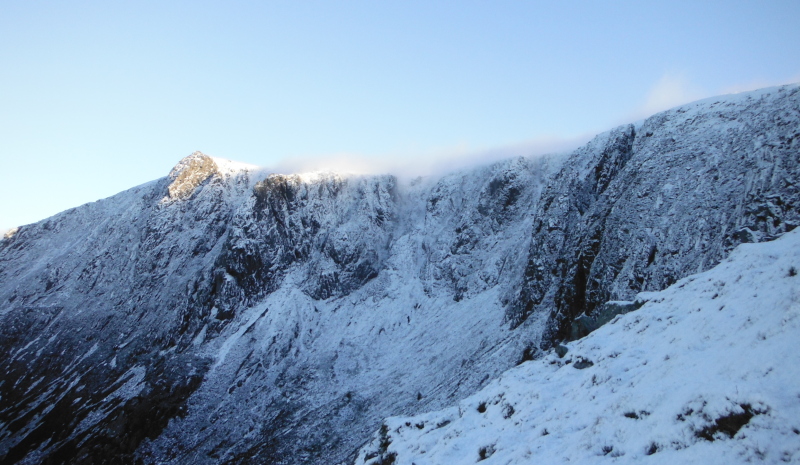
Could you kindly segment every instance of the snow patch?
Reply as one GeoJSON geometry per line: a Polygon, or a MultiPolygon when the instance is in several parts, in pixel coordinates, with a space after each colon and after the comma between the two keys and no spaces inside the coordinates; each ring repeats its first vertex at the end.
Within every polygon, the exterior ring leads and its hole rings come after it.
{"type": "Polygon", "coordinates": [[[261,170],[262,168],[258,166],[216,157],[210,157],[216,165],[219,171],[223,174],[238,174],[242,172],[257,171],[261,170]]]}

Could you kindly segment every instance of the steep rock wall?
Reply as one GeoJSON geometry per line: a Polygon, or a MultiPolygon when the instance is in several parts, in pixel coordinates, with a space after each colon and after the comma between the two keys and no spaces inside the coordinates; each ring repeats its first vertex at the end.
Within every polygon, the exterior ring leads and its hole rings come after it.
{"type": "Polygon", "coordinates": [[[637,128],[630,126],[617,129],[575,152],[547,187],[537,209],[524,280],[520,293],[509,307],[508,316],[513,325],[519,325],[534,312],[551,312],[547,344],[568,338],[572,321],[583,313],[590,315],[598,305],[610,300],[630,300],[638,291],[663,289],[682,277],[715,266],[737,243],[767,240],[800,225],[800,92],[796,85],[736,96],[705,100],[653,116],[637,128]]]}

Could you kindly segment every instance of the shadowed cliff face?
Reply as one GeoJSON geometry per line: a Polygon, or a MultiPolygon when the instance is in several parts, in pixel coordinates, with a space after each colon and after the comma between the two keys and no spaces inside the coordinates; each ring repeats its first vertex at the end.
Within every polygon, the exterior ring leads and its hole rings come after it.
{"type": "Polygon", "coordinates": [[[298,176],[271,175],[256,185],[253,191],[253,208],[235,219],[234,227],[247,235],[234,237],[228,242],[224,259],[227,272],[237,278],[248,295],[257,295],[260,290],[270,289],[268,276],[261,276],[262,270],[285,270],[294,262],[309,262],[308,270],[302,287],[315,299],[326,299],[333,296],[346,295],[376,276],[386,253],[397,210],[395,203],[395,180],[392,176],[349,178],[327,175],[305,182],[298,176]]]}
{"type": "Polygon", "coordinates": [[[798,176],[800,137],[797,86],[693,104],[605,133],[567,157],[522,158],[404,185],[391,176],[279,175],[231,167],[198,152],[179,162],[170,176],[19,229],[0,243],[0,461],[11,463],[333,463],[350,460],[384,417],[444,407],[474,391],[520,359],[569,336],[571,321],[609,301],[629,299],[638,291],[661,289],[682,276],[713,266],[738,242],[767,240],[798,225],[798,176]]]}
{"type": "Polygon", "coordinates": [[[508,313],[513,325],[520,325],[527,316],[538,311],[551,312],[548,341],[567,339],[572,321],[583,313],[589,315],[601,304],[610,300],[630,300],[638,291],[663,289],[683,276],[710,268],[724,258],[737,243],[771,239],[800,225],[800,189],[798,167],[800,163],[800,135],[797,87],[775,90],[769,95],[737,96],[735,102],[718,99],[690,105],[651,117],[640,128],[626,127],[611,132],[598,150],[588,146],[575,152],[545,190],[537,209],[524,284],[508,313]]]}
{"type": "Polygon", "coordinates": [[[184,289],[221,237],[230,211],[224,202],[215,202],[227,195],[229,186],[218,178],[209,180],[199,197],[209,200],[198,211],[162,201],[168,192],[166,181],[155,182],[108,199],[67,211],[43,222],[21,227],[17,236],[3,242],[0,255],[3,331],[0,341],[1,358],[0,455],[9,463],[129,463],[141,439],[157,436],[171,418],[182,414],[185,400],[200,383],[209,363],[208,358],[190,351],[192,334],[205,315],[192,309],[184,289]]]}

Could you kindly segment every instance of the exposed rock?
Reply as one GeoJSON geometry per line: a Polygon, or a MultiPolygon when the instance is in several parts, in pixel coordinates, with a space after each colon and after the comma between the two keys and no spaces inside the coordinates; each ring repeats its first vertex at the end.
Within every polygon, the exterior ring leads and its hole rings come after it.
{"type": "Polygon", "coordinates": [[[572,154],[544,191],[536,213],[524,285],[508,309],[508,319],[515,327],[537,312],[551,313],[548,341],[569,340],[573,321],[582,314],[592,317],[598,306],[610,300],[631,300],[638,292],[662,289],[690,273],[707,269],[720,261],[740,242],[770,239],[794,228],[800,221],[800,123],[800,89],[794,85],[751,93],[705,100],[649,117],[639,129],[629,125],[601,136],[572,154]]]}
{"type": "Polygon", "coordinates": [[[594,364],[591,360],[581,357],[577,357],[575,361],[572,364],[573,368],[581,370],[584,369],[588,368],[593,366],[594,364]]]}
{"type": "Polygon", "coordinates": [[[572,322],[569,340],[575,340],[584,337],[610,321],[616,316],[633,311],[641,307],[645,301],[613,301],[607,302],[596,309],[591,316],[583,314],[578,317],[572,322]]]}
{"type": "Polygon", "coordinates": [[[199,186],[210,177],[219,173],[217,166],[212,158],[200,152],[195,152],[180,161],[173,169],[168,176],[172,181],[168,187],[169,197],[173,199],[184,199],[192,195],[199,186]]]}
{"type": "Polygon", "coordinates": [[[557,354],[559,358],[563,358],[569,351],[568,347],[565,346],[560,344],[557,344],[554,348],[555,353],[557,354]]]}
{"type": "Polygon", "coordinates": [[[9,239],[15,235],[18,232],[19,228],[17,227],[7,230],[3,235],[3,239],[9,239]]]}

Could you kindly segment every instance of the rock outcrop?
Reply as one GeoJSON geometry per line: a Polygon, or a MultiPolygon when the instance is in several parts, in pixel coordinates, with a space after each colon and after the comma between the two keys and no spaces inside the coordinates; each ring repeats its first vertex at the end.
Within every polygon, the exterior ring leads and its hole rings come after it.
{"type": "Polygon", "coordinates": [[[184,199],[192,195],[202,183],[212,176],[219,174],[217,166],[212,158],[200,152],[196,152],[180,161],[173,169],[169,175],[169,177],[172,181],[168,187],[168,191],[170,199],[184,199]]]}

